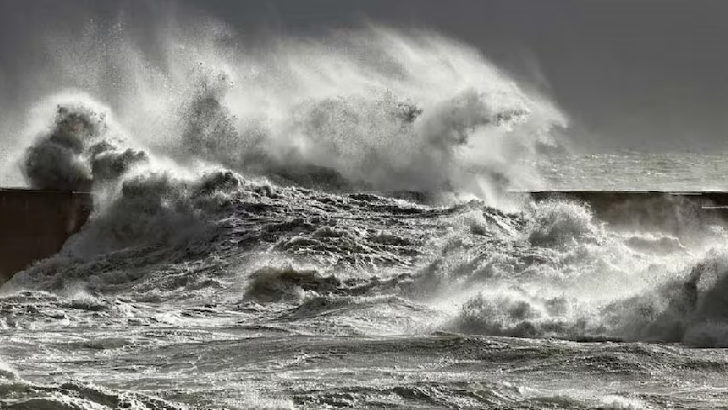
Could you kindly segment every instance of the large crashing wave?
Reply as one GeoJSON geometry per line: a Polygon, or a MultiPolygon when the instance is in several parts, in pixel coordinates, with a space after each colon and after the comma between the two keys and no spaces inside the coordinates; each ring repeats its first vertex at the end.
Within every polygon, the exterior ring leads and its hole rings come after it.
{"type": "MultiPolygon", "coordinates": [[[[84,65],[65,78],[64,85],[81,87],[98,99],[114,101],[115,115],[138,141],[156,155],[166,156],[186,167],[202,162],[221,165],[229,169],[328,188],[350,188],[386,191],[466,192],[484,198],[535,177],[524,162],[542,146],[556,144],[549,131],[555,126],[565,126],[565,119],[551,103],[537,95],[524,91],[476,50],[428,31],[404,33],[379,28],[334,34],[314,41],[283,39],[271,42],[264,51],[236,46],[230,31],[219,26],[203,35],[175,34],[174,42],[162,42],[163,58],[152,58],[117,33],[106,40],[117,52],[105,54],[96,41],[83,41],[53,46],[63,52],[63,65],[84,65]],[[120,92],[108,96],[108,85],[94,82],[112,67],[120,92]],[[99,63],[89,68],[87,61],[99,63]]],[[[107,149],[90,142],[98,137],[101,114],[70,100],[72,115],[57,112],[56,127],[38,140],[26,156],[24,171],[32,187],[73,188],[87,186],[93,178],[88,163],[103,161],[97,168],[117,173],[130,163],[145,159],[134,150],[109,159],[97,151],[120,148],[115,144],[107,149]],[[69,127],[83,127],[87,146],[64,139],[69,127]],[[54,158],[62,173],[42,169],[48,158],[54,158]]]]}
{"type": "MultiPolygon", "coordinates": [[[[219,277],[205,275],[232,261],[212,262],[203,259],[234,257],[256,247],[268,252],[311,257],[314,269],[263,267],[247,277],[240,295],[261,303],[300,303],[315,316],[317,306],[345,305],[362,295],[390,295],[380,300],[463,298],[447,329],[492,335],[678,341],[701,345],[726,345],[727,313],[721,294],[726,282],[723,263],[698,263],[674,237],[627,236],[606,230],[581,203],[546,202],[510,216],[482,204],[433,209],[371,194],[344,195],[341,191],[414,191],[471,194],[495,205],[504,189],[521,187],[536,175],[523,162],[545,145],[557,144],[550,131],[566,121],[551,103],[521,88],[473,49],[435,34],[373,29],[314,41],[281,40],[255,52],[220,44],[217,39],[180,37],[163,60],[153,61],[123,39],[112,38],[124,59],[113,60],[125,90],[113,98],[82,78],[70,78],[67,85],[86,89],[89,93],[65,92],[38,103],[25,136],[30,138],[17,162],[29,186],[42,189],[92,190],[96,208],[89,225],[67,245],[64,254],[17,277],[9,284],[20,288],[33,281],[41,289],[59,289],[76,280],[104,292],[134,284],[136,291],[160,287],[173,291],[219,286],[219,277]],[[373,269],[391,268],[397,274],[385,279],[356,276],[366,266],[373,269]],[[114,101],[113,109],[95,99],[114,101]],[[273,182],[253,182],[259,175],[273,182]],[[433,236],[450,236],[443,244],[433,236]]],[[[75,61],[87,61],[98,50],[71,43],[64,51],[75,61]]]]}
{"type": "Polygon", "coordinates": [[[263,176],[279,183],[300,184],[330,190],[418,191],[437,195],[443,192],[471,194],[495,203],[503,189],[516,186],[533,176],[523,161],[545,144],[556,144],[549,132],[566,121],[549,102],[523,91],[475,50],[435,34],[423,32],[402,33],[374,28],[308,41],[280,40],[270,43],[264,52],[228,46],[230,33],[219,27],[202,35],[177,34],[173,42],[163,42],[164,58],[151,58],[117,32],[106,40],[118,51],[110,53],[96,41],[55,44],[65,71],[73,73],[60,87],[83,86],[86,92],[64,91],[43,100],[33,109],[23,138],[30,143],[18,158],[19,169],[30,188],[94,191],[96,209],[90,230],[107,231],[89,242],[98,253],[134,244],[134,237],[168,240],[174,236],[173,221],[205,220],[205,211],[192,205],[197,186],[204,185],[209,173],[223,169],[244,174],[263,176]],[[104,95],[108,87],[90,80],[101,78],[110,67],[123,90],[114,95],[104,95]],[[105,98],[115,102],[113,108],[98,101],[105,98]]]}

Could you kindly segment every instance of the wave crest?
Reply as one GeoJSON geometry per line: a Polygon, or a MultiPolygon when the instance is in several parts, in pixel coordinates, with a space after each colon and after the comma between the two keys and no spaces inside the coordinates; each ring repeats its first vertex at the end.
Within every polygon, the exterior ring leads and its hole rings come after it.
{"type": "MultiPolygon", "coordinates": [[[[160,40],[166,58],[154,59],[117,31],[108,41],[129,57],[122,65],[115,54],[109,64],[116,65],[120,86],[127,86],[123,95],[107,95],[108,89],[92,86],[82,78],[67,78],[67,86],[80,85],[97,98],[113,101],[115,114],[150,156],[166,157],[186,168],[196,167],[199,161],[237,171],[330,188],[467,193],[491,200],[504,188],[518,186],[536,176],[524,161],[545,145],[559,144],[550,131],[567,121],[554,105],[540,96],[524,90],[474,49],[431,32],[406,32],[373,27],[366,30],[342,32],[308,41],[276,39],[263,50],[254,50],[218,41],[218,35],[230,36],[230,30],[209,30],[213,34],[181,33],[173,45],[160,40]]],[[[113,146],[101,153],[90,152],[86,137],[79,136],[84,152],[76,152],[58,143],[56,137],[45,138],[29,150],[28,158],[62,156],[67,172],[63,181],[43,181],[38,165],[48,160],[30,160],[26,172],[33,187],[86,187],[92,178],[115,177],[133,164],[149,160],[137,150],[113,146]],[[95,171],[83,162],[92,155],[99,157],[95,171]]],[[[62,46],[81,61],[101,61],[112,58],[74,43],[62,46]]],[[[73,118],[85,121],[98,114],[100,123],[108,122],[108,115],[81,107],[73,111],[73,118]]],[[[72,118],[66,118],[49,134],[58,135],[72,118]]],[[[93,77],[93,67],[69,71],[93,77]]],[[[87,127],[90,135],[105,132],[87,127]]]]}

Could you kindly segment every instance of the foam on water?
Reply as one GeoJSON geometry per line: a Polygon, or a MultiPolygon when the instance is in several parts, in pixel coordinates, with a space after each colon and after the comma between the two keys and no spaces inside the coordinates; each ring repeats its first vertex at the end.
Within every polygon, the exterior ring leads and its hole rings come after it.
{"type": "MultiPolygon", "coordinates": [[[[703,347],[728,345],[726,230],[718,222],[694,220],[687,208],[681,221],[652,228],[600,221],[586,204],[573,201],[528,201],[505,192],[535,182],[535,170],[528,166],[545,146],[559,144],[550,132],[567,121],[549,100],[526,91],[472,48],[432,32],[402,32],[376,27],[314,39],[276,39],[261,49],[245,49],[224,26],[212,24],[199,31],[173,32],[159,40],[164,58],[148,56],[121,32],[107,39],[119,52],[109,55],[82,41],[61,45],[67,82],[84,91],[60,91],[33,106],[10,166],[34,189],[91,189],[96,207],[84,229],[68,241],[60,254],[37,263],[17,275],[0,289],[0,329],[22,332],[28,343],[11,336],[15,362],[31,366],[25,373],[48,373],[48,365],[25,358],[35,343],[57,359],[70,354],[72,363],[58,359],[59,368],[84,360],[121,360],[113,367],[76,373],[92,381],[116,373],[118,389],[79,382],[30,380],[0,365],[0,387],[10,395],[2,404],[16,408],[50,407],[71,408],[178,408],[177,401],[237,407],[410,404],[433,406],[529,405],[648,407],[641,398],[602,391],[586,393],[540,385],[541,391],[516,388],[495,378],[474,395],[457,383],[473,378],[452,368],[421,384],[379,384],[375,376],[356,387],[336,383],[333,393],[319,391],[316,382],[298,385],[294,402],[266,392],[244,391],[226,375],[241,370],[217,361],[223,351],[236,360],[248,360],[237,348],[292,352],[302,346],[320,353],[253,364],[246,375],[282,368],[286,377],[302,377],[295,366],[327,365],[337,337],[345,337],[351,354],[392,353],[394,343],[408,343],[413,355],[443,352],[464,367],[492,349],[507,358],[534,351],[534,356],[571,355],[575,367],[642,375],[648,372],[623,351],[613,353],[601,344],[592,357],[560,339],[583,341],[674,342],[703,347]],[[114,370],[128,365],[124,350],[156,352],[142,367],[159,379],[142,382],[145,391],[126,392],[136,382],[114,370]],[[234,399],[224,403],[189,375],[207,370],[234,399]],[[95,81],[111,64],[124,91],[112,96],[95,81]],[[161,391],[183,378],[184,387],[156,399],[145,390],[161,391]],[[154,361],[169,355],[180,359],[166,367],[154,361]],[[499,341],[502,336],[534,339],[499,341]],[[452,333],[496,337],[487,340],[452,333]]],[[[379,361],[368,370],[401,377],[379,361]]]]}

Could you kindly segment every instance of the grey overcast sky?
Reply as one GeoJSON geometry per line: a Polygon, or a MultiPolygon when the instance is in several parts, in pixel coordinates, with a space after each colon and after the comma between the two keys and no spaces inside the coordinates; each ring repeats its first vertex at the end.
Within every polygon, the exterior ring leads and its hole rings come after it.
{"type": "Polygon", "coordinates": [[[673,150],[728,150],[728,0],[366,0],[246,0],[184,0],[176,3],[128,0],[0,0],[0,92],[6,105],[9,97],[21,102],[23,64],[42,64],[37,32],[48,35],[91,18],[111,18],[120,12],[142,33],[169,9],[197,10],[200,17],[210,15],[226,22],[248,38],[279,33],[290,36],[307,35],[331,28],[355,27],[370,22],[396,27],[433,29],[478,48],[494,62],[520,78],[536,85],[557,102],[572,120],[572,139],[586,150],[620,149],[673,150]]]}

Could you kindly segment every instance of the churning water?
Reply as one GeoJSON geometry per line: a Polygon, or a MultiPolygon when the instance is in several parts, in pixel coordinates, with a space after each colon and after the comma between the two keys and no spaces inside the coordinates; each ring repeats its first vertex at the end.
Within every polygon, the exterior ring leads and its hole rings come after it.
{"type": "Polygon", "coordinates": [[[598,220],[586,204],[567,201],[531,202],[512,191],[534,188],[629,189],[720,189],[724,166],[718,157],[641,155],[579,156],[565,154],[557,131],[569,122],[552,102],[516,83],[471,47],[429,32],[402,32],[376,28],[305,40],[280,39],[253,50],[234,44],[225,28],[213,25],[194,33],[170,35],[153,59],[117,32],[100,40],[94,31],[81,40],[58,45],[59,90],[28,109],[25,128],[3,152],[3,182],[39,188],[92,190],[96,209],[83,230],[68,241],[62,252],[21,272],[0,288],[0,407],[9,409],[352,408],[715,408],[728,400],[728,355],[718,348],[728,346],[728,234],[720,224],[686,216],[678,229],[642,229],[598,220]]]}

